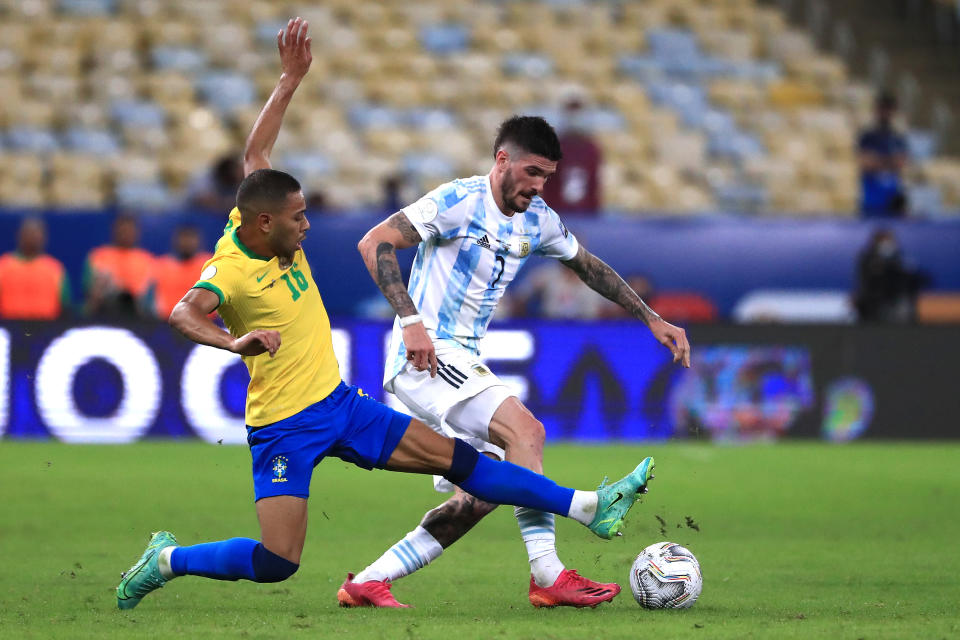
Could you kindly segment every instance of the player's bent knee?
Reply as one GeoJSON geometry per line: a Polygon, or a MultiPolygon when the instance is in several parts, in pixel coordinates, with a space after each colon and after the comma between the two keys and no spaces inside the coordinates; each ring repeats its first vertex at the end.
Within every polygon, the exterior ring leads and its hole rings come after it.
{"type": "Polygon", "coordinates": [[[299,569],[299,564],[294,563],[266,549],[261,543],[254,548],[253,557],[253,567],[256,581],[260,583],[271,583],[284,581],[295,573],[299,569]]]}

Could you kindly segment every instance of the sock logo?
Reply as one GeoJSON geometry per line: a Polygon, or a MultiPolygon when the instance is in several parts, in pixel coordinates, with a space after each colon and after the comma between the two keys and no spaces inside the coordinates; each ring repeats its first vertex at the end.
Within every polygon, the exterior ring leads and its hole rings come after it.
{"type": "Polygon", "coordinates": [[[273,483],[286,482],[287,480],[286,475],[288,459],[284,456],[280,455],[274,458],[272,468],[274,474],[273,483]]]}

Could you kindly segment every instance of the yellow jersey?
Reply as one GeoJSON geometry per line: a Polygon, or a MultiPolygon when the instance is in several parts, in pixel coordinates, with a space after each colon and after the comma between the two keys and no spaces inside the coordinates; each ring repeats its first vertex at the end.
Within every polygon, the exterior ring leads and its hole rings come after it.
{"type": "Polygon", "coordinates": [[[240,223],[240,212],[234,207],[212,258],[205,263],[200,280],[193,286],[213,291],[219,298],[218,311],[231,335],[239,337],[255,329],[280,331],[281,345],[272,359],[268,353],[242,357],[250,373],[246,402],[245,421],[247,425],[257,427],[267,425],[291,416],[328,396],[341,381],[338,365],[333,349],[329,319],[302,248],[297,250],[289,267],[281,270],[277,259],[260,256],[244,246],[235,233],[240,223]]]}

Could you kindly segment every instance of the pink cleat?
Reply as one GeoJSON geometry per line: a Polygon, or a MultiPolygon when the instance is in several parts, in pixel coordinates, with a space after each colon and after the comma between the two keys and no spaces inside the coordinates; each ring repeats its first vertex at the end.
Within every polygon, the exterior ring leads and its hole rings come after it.
{"type": "Polygon", "coordinates": [[[354,574],[348,572],[348,577],[341,586],[337,594],[338,603],[342,607],[371,607],[394,608],[411,608],[410,605],[399,603],[391,592],[392,584],[389,580],[377,581],[369,581],[361,583],[353,582],[354,574]]]}
{"type": "Polygon", "coordinates": [[[529,600],[534,607],[553,607],[557,606],[592,607],[611,600],[620,593],[621,587],[615,583],[599,583],[583,577],[578,574],[576,570],[567,569],[563,571],[551,587],[539,587],[531,576],[529,595],[529,600]]]}

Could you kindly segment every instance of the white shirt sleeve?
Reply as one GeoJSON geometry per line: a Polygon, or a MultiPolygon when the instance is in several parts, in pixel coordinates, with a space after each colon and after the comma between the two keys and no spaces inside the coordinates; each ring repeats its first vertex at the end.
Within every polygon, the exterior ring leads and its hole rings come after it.
{"type": "Polygon", "coordinates": [[[567,229],[553,209],[547,208],[547,218],[541,228],[540,243],[534,252],[540,255],[565,261],[570,260],[576,256],[579,248],[579,244],[575,236],[567,229]]]}
{"type": "Polygon", "coordinates": [[[464,188],[454,183],[446,183],[428,193],[417,201],[401,210],[406,216],[424,241],[437,237],[454,237],[465,223],[464,217],[465,207],[458,206],[469,194],[464,188]]]}

